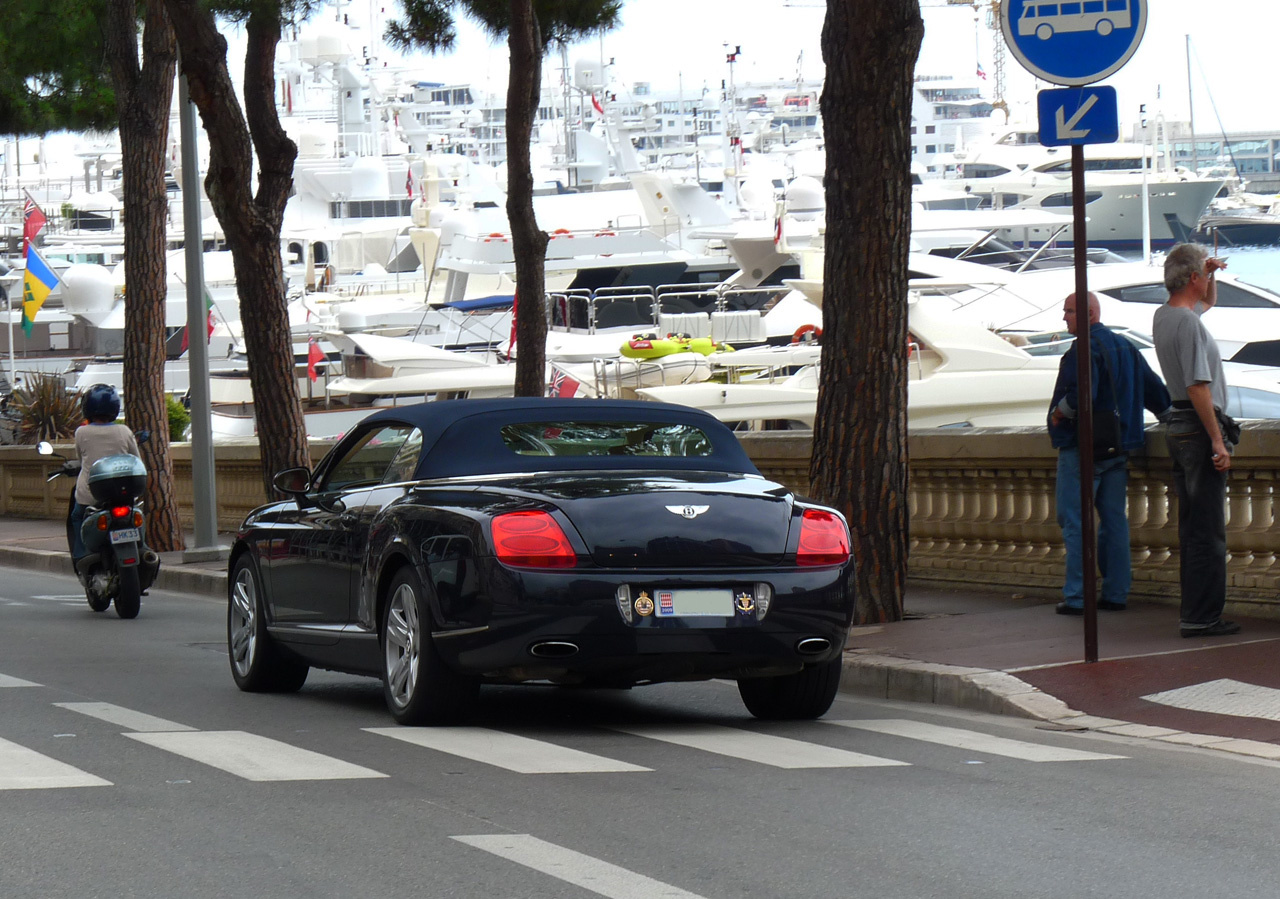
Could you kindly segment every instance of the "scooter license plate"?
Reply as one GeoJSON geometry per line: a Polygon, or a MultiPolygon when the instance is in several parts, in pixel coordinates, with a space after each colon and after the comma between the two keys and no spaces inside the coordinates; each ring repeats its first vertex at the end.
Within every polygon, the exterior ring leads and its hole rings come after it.
{"type": "Polygon", "coordinates": [[[140,541],[139,529],[135,528],[114,530],[110,532],[110,543],[114,545],[125,543],[135,543],[140,541]]]}

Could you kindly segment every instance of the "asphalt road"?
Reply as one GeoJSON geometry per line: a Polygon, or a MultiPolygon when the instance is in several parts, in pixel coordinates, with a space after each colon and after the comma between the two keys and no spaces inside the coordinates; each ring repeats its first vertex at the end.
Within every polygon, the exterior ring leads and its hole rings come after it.
{"type": "Polygon", "coordinates": [[[359,897],[374,896],[669,899],[813,897],[1272,897],[1280,869],[1273,830],[1280,789],[1280,765],[1120,737],[1046,730],[1029,721],[841,697],[823,722],[768,724],[748,718],[732,685],[719,682],[606,691],[486,687],[471,728],[411,729],[393,725],[374,680],[317,672],[296,696],[260,696],[238,693],[226,668],[223,603],[206,598],[154,592],[134,622],[89,611],[70,578],[5,569],[0,579],[0,897],[359,897]]]}

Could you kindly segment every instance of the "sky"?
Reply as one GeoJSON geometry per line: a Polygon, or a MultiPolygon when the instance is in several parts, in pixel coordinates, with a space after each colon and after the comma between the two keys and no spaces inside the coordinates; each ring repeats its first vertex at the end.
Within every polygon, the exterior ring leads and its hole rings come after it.
{"type": "MultiPolygon", "coordinates": [[[[1149,0],[1148,25],[1140,47],[1124,68],[1103,82],[1117,88],[1123,133],[1138,116],[1138,105],[1146,102],[1149,117],[1159,108],[1170,122],[1188,120],[1187,34],[1191,34],[1193,101],[1197,134],[1224,130],[1280,129],[1280,104],[1274,101],[1275,67],[1273,35],[1280,32],[1280,3],[1264,0],[1149,0]]],[[[742,47],[734,72],[734,82],[794,80],[798,71],[808,80],[822,77],[820,34],[826,4],[820,0],[625,0],[620,28],[602,38],[570,48],[568,61],[614,59],[613,75],[624,84],[644,80],[662,88],[696,90],[704,84],[715,89],[729,74],[725,61],[726,47],[742,47]]],[[[992,87],[992,33],[986,26],[985,6],[976,18],[972,7],[945,7],[945,0],[921,0],[926,32],[917,71],[971,77],[980,62],[989,78],[981,84],[989,94],[992,87]]],[[[428,80],[454,81],[492,79],[499,89],[505,88],[506,46],[493,43],[476,28],[463,21],[456,52],[446,57],[415,56],[428,80]]],[[[1024,100],[1033,119],[1035,91],[1054,86],[1038,82],[1009,54],[1006,61],[1008,101],[1024,100]]]]}

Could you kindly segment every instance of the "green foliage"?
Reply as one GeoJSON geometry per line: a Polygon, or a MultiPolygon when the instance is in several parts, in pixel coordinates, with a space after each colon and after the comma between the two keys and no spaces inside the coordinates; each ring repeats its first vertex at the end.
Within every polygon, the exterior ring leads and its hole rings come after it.
{"type": "Polygon", "coordinates": [[[34,444],[46,439],[52,442],[72,437],[83,420],[82,406],[83,394],[68,391],[62,378],[55,375],[43,373],[26,373],[23,384],[14,390],[12,403],[21,416],[18,442],[25,444],[34,444]]]}
{"type": "Polygon", "coordinates": [[[186,440],[187,431],[190,425],[191,419],[190,414],[183,404],[171,395],[166,395],[166,405],[170,443],[181,442],[186,440]]]}
{"type": "Polygon", "coordinates": [[[41,134],[57,130],[108,130],[115,125],[117,114],[99,19],[104,13],[103,0],[10,0],[3,4],[5,22],[0,31],[0,133],[41,134]]]}
{"type": "MultiPolygon", "coordinates": [[[[509,0],[402,0],[404,18],[389,22],[386,32],[387,42],[401,50],[423,48],[433,52],[452,48],[456,39],[455,10],[476,22],[494,38],[506,35],[510,13],[509,0]]],[[[544,49],[554,42],[572,43],[600,30],[614,27],[618,24],[622,0],[533,0],[533,8],[538,21],[544,49]]]]}

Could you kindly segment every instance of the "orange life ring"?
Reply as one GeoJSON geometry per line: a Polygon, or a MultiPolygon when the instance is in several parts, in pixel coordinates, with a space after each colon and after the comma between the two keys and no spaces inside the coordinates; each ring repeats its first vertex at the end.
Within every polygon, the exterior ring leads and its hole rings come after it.
{"type": "Polygon", "coordinates": [[[553,239],[560,237],[566,237],[571,238],[574,236],[568,229],[562,228],[558,228],[553,231],[550,236],[553,239]]]}
{"type": "Polygon", "coordinates": [[[790,343],[794,344],[798,344],[805,340],[808,335],[812,335],[812,340],[816,341],[821,339],[822,331],[820,327],[812,323],[808,323],[800,326],[794,333],[790,343]]]}
{"type": "Polygon", "coordinates": [[[595,237],[615,237],[616,233],[612,231],[606,230],[603,230],[596,232],[595,237]]]}
{"type": "Polygon", "coordinates": [[[502,233],[498,232],[491,232],[484,240],[485,243],[489,243],[496,239],[505,241],[506,239],[502,233]]]}

